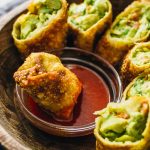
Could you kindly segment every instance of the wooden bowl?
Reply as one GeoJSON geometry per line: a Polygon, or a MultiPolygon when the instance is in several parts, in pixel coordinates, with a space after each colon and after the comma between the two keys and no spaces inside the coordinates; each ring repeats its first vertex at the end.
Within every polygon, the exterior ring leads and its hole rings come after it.
{"type": "MultiPolygon", "coordinates": [[[[48,150],[46,149],[55,150],[67,150],[65,149],[74,150],[95,150],[95,139],[93,135],[83,136],[85,137],[71,138],[65,138],[49,135],[41,131],[30,124],[24,117],[18,106],[15,102],[15,95],[14,88],[15,84],[12,77],[17,68],[21,65],[22,61],[18,52],[15,46],[14,47],[12,36],[11,37],[12,26],[15,20],[18,15],[26,10],[29,1],[27,1],[10,12],[0,19],[0,45],[1,43],[0,50],[0,143],[8,149],[23,150],[33,149],[40,150],[48,150]]],[[[129,0],[128,1],[122,0],[111,0],[112,4],[113,4],[114,14],[118,14],[122,10],[123,10],[125,6],[132,2],[129,0]]]]}

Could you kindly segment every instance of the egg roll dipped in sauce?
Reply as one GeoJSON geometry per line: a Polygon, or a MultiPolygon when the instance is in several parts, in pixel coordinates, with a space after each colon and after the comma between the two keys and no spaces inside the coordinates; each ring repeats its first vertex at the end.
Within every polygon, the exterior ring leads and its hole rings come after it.
{"type": "Polygon", "coordinates": [[[77,99],[82,89],[82,84],[79,80],[75,74],[65,67],[64,67],[59,58],[54,55],[42,52],[38,52],[40,53],[32,53],[27,57],[25,61],[14,74],[14,78],[17,84],[27,92],[39,106],[48,112],[49,112],[54,116],[59,119],[66,120],[70,119],[71,116],[75,105],[77,103],[77,99]]]}

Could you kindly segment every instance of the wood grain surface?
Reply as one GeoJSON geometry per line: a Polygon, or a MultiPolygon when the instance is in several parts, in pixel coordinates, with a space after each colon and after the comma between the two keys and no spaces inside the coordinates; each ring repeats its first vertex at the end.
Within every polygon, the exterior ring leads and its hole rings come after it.
{"type": "MultiPolygon", "coordinates": [[[[95,139],[93,134],[88,136],[73,138],[65,138],[49,135],[41,131],[30,124],[30,122],[25,119],[20,110],[16,101],[15,91],[14,88],[15,84],[13,78],[12,79],[13,74],[22,62],[19,54],[16,48],[13,43],[12,36],[11,37],[12,26],[14,22],[16,17],[21,13],[25,11],[29,2],[29,0],[4,16],[0,20],[0,143],[8,149],[13,150],[26,150],[30,149],[41,150],[80,150],[95,150],[95,139]]],[[[114,17],[121,11],[132,1],[130,0],[111,0],[113,5],[114,17]]]]}

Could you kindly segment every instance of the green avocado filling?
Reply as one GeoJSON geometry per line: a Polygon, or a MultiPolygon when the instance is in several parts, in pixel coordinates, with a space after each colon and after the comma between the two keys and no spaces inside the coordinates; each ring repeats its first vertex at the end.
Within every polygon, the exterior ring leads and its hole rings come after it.
{"type": "Polygon", "coordinates": [[[140,96],[144,96],[150,98],[150,74],[143,76],[139,76],[135,81],[131,88],[128,90],[127,94],[127,98],[138,95],[140,96]]]}
{"type": "Polygon", "coordinates": [[[23,18],[22,19],[19,23],[20,24],[19,31],[18,39],[25,39],[31,37],[40,31],[41,28],[46,26],[47,24],[48,26],[49,21],[53,19],[54,18],[57,12],[61,7],[61,1],[59,0],[52,0],[54,1],[46,0],[35,0],[33,1],[34,5],[35,6],[31,6],[33,10],[31,13],[29,9],[29,13],[23,18]]]}
{"type": "Polygon", "coordinates": [[[108,0],[84,0],[84,2],[78,5],[74,3],[70,6],[68,15],[69,15],[68,21],[75,25],[79,28],[84,31],[88,29],[96,23],[108,13],[108,0]]]}
{"type": "Polygon", "coordinates": [[[126,39],[130,38],[130,39],[134,38],[134,40],[136,40],[140,39],[144,37],[149,33],[150,27],[150,5],[146,5],[142,4],[139,3],[134,9],[133,6],[131,12],[125,13],[125,15],[121,16],[118,20],[113,26],[110,33],[112,37],[126,39]]]}
{"type": "Polygon", "coordinates": [[[132,62],[136,65],[140,66],[148,64],[150,64],[150,48],[146,47],[139,47],[141,48],[137,48],[132,55],[132,62]]]}
{"type": "Polygon", "coordinates": [[[146,126],[146,124],[148,113],[148,104],[145,102],[141,101],[141,99],[132,99],[134,100],[130,100],[119,103],[109,103],[106,109],[98,112],[97,114],[100,115],[99,120],[99,134],[104,138],[110,140],[108,141],[123,142],[129,141],[133,142],[137,141],[143,138],[142,134],[146,126]]]}

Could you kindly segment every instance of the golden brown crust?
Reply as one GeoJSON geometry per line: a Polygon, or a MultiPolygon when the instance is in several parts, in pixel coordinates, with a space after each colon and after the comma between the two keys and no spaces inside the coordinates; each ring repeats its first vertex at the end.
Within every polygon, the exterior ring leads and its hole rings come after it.
{"type": "MultiPolygon", "coordinates": [[[[131,150],[129,146],[125,146],[120,148],[118,146],[114,145],[113,145],[110,147],[106,148],[105,144],[102,143],[97,140],[96,141],[96,150],[131,150]]],[[[131,149],[134,150],[138,150],[136,149],[131,149]]]]}
{"type": "Polygon", "coordinates": [[[37,103],[46,110],[52,112],[56,116],[59,118],[63,119],[67,119],[70,117],[74,107],[77,102],[77,99],[82,89],[82,85],[81,83],[74,73],[73,73],[68,69],[66,68],[58,61],[56,56],[48,54],[47,58],[48,57],[55,57],[51,59],[53,59],[52,66],[53,69],[51,71],[47,71],[44,65],[45,64],[49,66],[51,62],[50,60],[48,65],[46,59],[44,63],[42,59],[46,53],[40,53],[34,54],[33,58],[33,53],[25,60],[30,61],[29,57],[32,57],[32,62],[26,62],[15,72],[14,77],[15,80],[18,85],[25,90],[33,97],[36,102],[37,103]],[[55,61],[55,66],[54,64],[55,61]]]}
{"type": "Polygon", "coordinates": [[[124,86],[128,85],[128,83],[134,79],[135,76],[136,78],[136,74],[138,75],[138,73],[135,72],[137,71],[135,70],[134,70],[130,72],[130,68],[131,70],[130,66],[130,62],[128,58],[130,54],[129,55],[130,51],[126,56],[124,60],[123,59],[123,63],[121,67],[121,72],[120,72],[123,84],[124,84],[124,86]]]}
{"type": "Polygon", "coordinates": [[[130,82],[141,73],[145,72],[150,68],[150,64],[142,65],[139,66],[135,64],[132,62],[132,58],[133,52],[135,52],[136,49],[140,48],[145,47],[150,49],[150,42],[146,42],[144,43],[140,43],[136,45],[129,51],[124,60],[121,68],[121,76],[124,84],[128,84],[130,82]]]}
{"type": "Polygon", "coordinates": [[[97,23],[85,31],[83,31],[81,30],[70,22],[68,21],[69,28],[72,33],[73,33],[74,39],[74,44],[75,46],[84,50],[93,51],[94,45],[94,43],[96,35],[101,33],[111,24],[112,20],[112,6],[110,2],[107,4],[109,5],[108,12],[104,17],[100,19],[97,23]]]}
{"type": "Polygon", "coordinates": [[[110,39],[112,38],[108,36],[109,32],[109,30],[108,30],[99,42],[98,42],[96,50],[96,53],[107,60],[110,63],[114,65],[117,65],[115,64],[120,63],[119,60],[123,59],[124,56],[132,46],[132,43],[131,45],[129,44],[123,43],[125,42],[119,42],[115,40],[117,39],[110,39]]]}
{"type": "Polygon", "coordinates": [[[16,21],[13,26],[13,30],[12,35],[14,39],[15,44],[17,47],[20,53],[26,56],[30,54],[32,52],[36,52],[45,51],[50,52],[51,50],[63,48],[65,45],[66,41],[66,37],[68,29],[67,20],[67,4],[66,0],[61,0],[62,4],[62,8],[59,10],[58,11],[55,17],[55,18],[52,19],[49,24],[45,27],[38,33],[37,34],[30,38],[19,40],[21,39],[17,39],[17,37],[16,32],[19,20],[25,15],[20,16],[16,21]]]}
{"type": "Polygon", "coordinates": [[[113,143],[110,147],[106,148],[107,147],[98,141],[96,141],[96,150],[148,150],[148,147],[150,146],[146,145],[145,146],[146,142],[144,142],[143,141],[142,146],[138,147],[135,145],[132,146],[132,147],[129,145],[121,146],[120,149],[118,144],[118,147],[115,143],[113,146],[113,143]]]}

